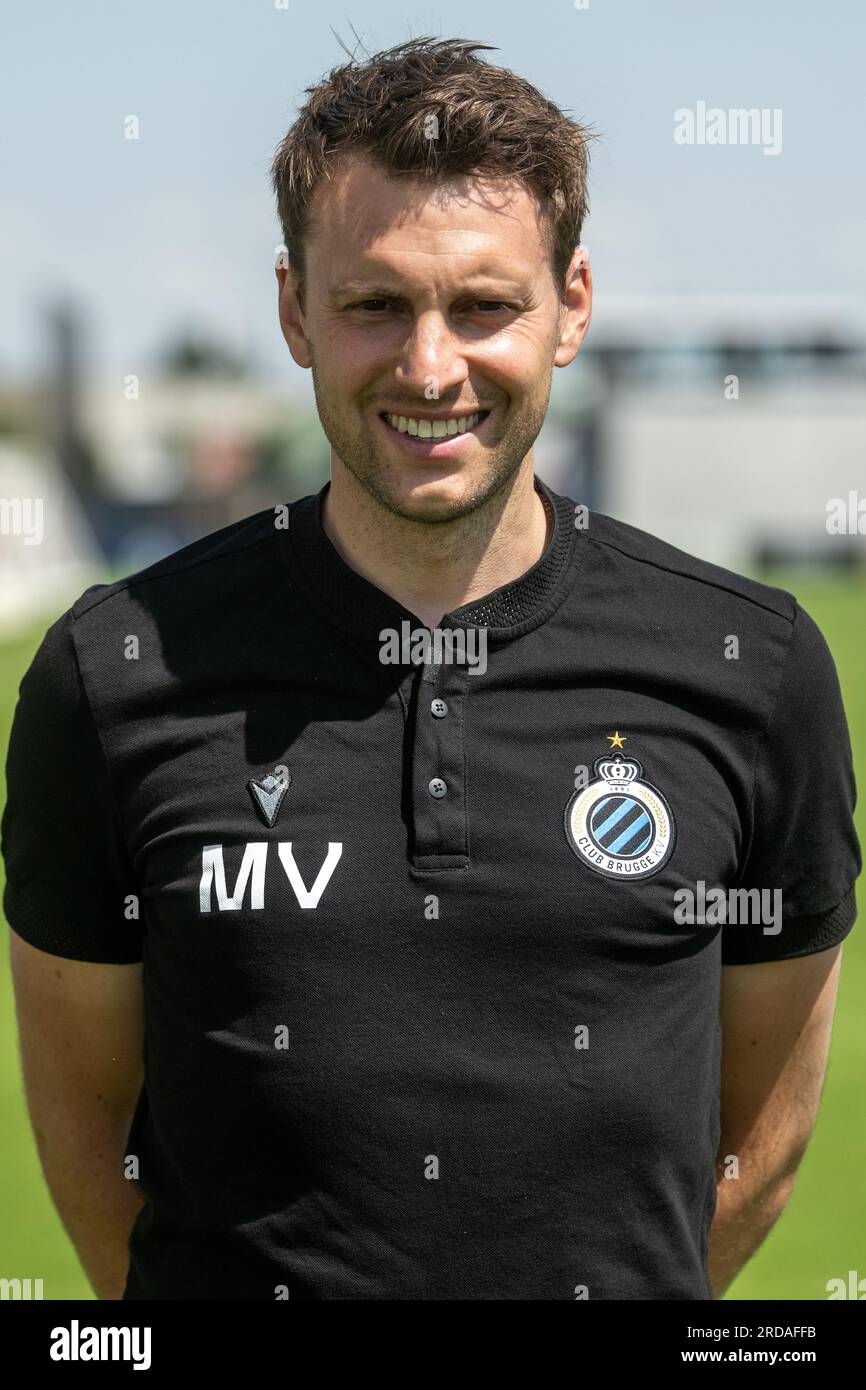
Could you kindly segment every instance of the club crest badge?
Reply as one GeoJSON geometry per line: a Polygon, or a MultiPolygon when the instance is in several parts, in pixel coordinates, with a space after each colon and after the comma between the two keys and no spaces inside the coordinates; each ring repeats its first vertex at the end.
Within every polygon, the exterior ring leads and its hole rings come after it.
{"type": "Polygon", "coordinates": [[[670,806],[660,791],[643,779],[642,765],[634,758],[626,759],[618,755],[598,758],[593,765],[594,780],[573,795],[566,808],[565,829],[569,844],[577,856],[592,869],[610,878],[637,880],[648,878],[657,873],[670,857],[674,846],[676,829],[670,806]]]}

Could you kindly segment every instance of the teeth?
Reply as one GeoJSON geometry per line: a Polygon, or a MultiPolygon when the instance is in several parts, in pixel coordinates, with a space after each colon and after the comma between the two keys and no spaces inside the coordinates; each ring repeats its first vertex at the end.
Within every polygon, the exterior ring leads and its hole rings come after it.
{"type": "Polygon", "coordinates": [[[391,426],[401,432],[416,436],[423,439],[442,438],[464,432],[475,427],[481,419],[481,413],[477,412],[467,416],[432,421],[388,414],[386,418],[391,426]]]}

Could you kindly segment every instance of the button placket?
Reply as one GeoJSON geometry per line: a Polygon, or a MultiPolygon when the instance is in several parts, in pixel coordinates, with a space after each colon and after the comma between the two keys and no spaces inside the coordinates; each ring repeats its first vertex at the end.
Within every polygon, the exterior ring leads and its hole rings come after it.
{"type": "Polygon", "coordinates": [[[466,795],[466,764],[464,734],[464,705],[471,681],[466,664],[444,662],[436,667],[424,667],[419,671],[412,773],[414,828],[413,860],[418,868],[460,868],[468,865],[468,837],[466,795]]]}

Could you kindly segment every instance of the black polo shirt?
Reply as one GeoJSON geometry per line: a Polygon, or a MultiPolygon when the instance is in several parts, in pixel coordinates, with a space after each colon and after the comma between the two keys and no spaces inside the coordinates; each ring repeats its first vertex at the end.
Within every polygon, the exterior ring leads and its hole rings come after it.
{"type": "Polygon", "coordinates": [[[860,854],[851,818],[855,794],[848,735],[834,665],[818,628],[789,593],[738,577],[537,485],[555,526],[543,557],[520,578],[443,618],[442,629],[486,629],[486,662],[382,662],[383,632],[418,632],[420,620],[346,565],[321,528],[322,492],[280,509],[251,516],[122,581],[89,589],[50,629],[22,683],[8,758],[8,803],[3,822],[7,918],[18,934],[44,951],[90,962],[144,962],[145,1082],[128,1141],[146,1203],[133,1232],[127,1299],[711,1299],[706,1246],[715,1203],[719,1108],[721,966],[794,957],[829,948],[851,930],[860,854]],[[701,891],[781,893],[782,920],[725,921],[702,911],[701,891]]]}

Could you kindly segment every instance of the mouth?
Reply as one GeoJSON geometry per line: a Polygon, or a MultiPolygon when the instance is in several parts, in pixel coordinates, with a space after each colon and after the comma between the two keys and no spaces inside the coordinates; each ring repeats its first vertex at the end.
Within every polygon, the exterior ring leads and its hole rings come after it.
{"type": "Polygon", "coordinates": [[[474,439],[490,414],[491,410],[480,410],[469,414],[455,414],[449,417],[436,419],[385,412],[379,412],[379,418],[393,443],[412,454],[430,457],[447,457],[458,453],[474,439]]]}

